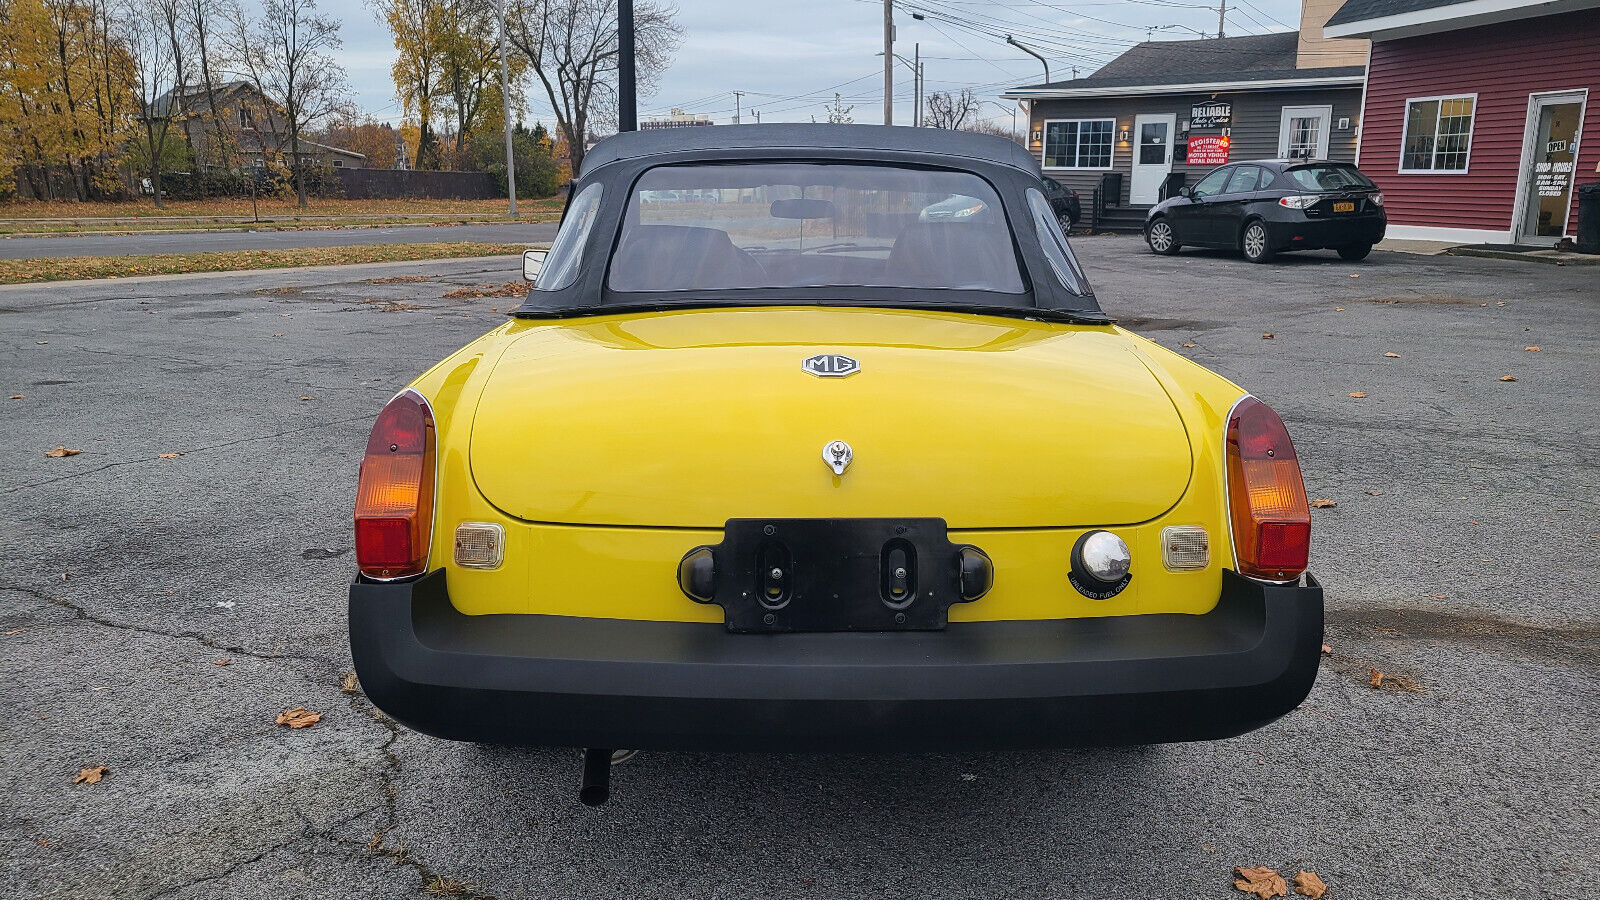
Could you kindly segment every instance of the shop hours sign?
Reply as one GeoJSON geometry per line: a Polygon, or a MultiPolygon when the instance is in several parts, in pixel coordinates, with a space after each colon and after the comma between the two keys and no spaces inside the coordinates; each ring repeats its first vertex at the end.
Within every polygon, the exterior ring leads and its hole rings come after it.
{"type": "Polygon", "coordinates": [[[1192,105],[1190,117],[1190,127],[1194,129],[1219,127],[1231,125],[1231,101],[1211,101],[1192,105]]]}

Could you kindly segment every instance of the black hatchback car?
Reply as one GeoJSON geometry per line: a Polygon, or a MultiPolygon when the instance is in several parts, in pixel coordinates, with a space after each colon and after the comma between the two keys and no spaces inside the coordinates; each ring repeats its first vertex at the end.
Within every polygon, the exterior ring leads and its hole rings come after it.
{"type": "Polygon", "coordinates": [[[1050,177],[1044,176],[1042,180],[1045,187],[1044,193],[1064,232],[1069,230],[1081,219],[1081,203],[1078,193],[1050,177]]]}
{"type": "Polygon", "coordinates": [[[1279,251],[1334,248],[1346,260],[1362,260],[1383,237],[1387,223],[1382,194],[1376,185],[1353,165],[1323,161],[1295,160],[1260,160],[1225,165],[1206,174],[1198,182],[1149,210],[1143,232],[1152,252],[1174,255],[1184,245],[1241,250],[1249,262],[1267,262],[1279,251]]]}

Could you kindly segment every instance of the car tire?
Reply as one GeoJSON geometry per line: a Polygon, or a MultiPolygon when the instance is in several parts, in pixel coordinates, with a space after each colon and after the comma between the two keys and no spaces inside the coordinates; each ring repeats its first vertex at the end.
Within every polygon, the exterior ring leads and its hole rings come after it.
{"type": "Polygon", "coordinates": [[[1253,263],[1265,263],[1271,261],[1275,255],[1270,243],[1270,236],[1263,222],[1259,220],[1252,220],[1246,224],[1240,239],[1240,248],[1247,260],[1253,263]]]}
{"type": "Polygon", "coordinates": [[[1372,244],[1357,244],[1343,246],[1336,248],[1339,255],[1342,259],[1349,261],[1359,261],[1365,259],[1370,253],[1372,249],[1372,244]]]}
{"type": "Polygon", "coordinates": [[[1064,211],[1057,214],[1058,223],[1063,233],[1069,233],[1075,222],[1069,213],[1064,211]]]}
{"type": "Polygon", "coordinates": [[[1152,252],[1161,255],[1173,255],[1179,252],[1181,247],[1169,223],[1163,218],[1156,218],[1145,230],[1146,241],[1152,252]]]}

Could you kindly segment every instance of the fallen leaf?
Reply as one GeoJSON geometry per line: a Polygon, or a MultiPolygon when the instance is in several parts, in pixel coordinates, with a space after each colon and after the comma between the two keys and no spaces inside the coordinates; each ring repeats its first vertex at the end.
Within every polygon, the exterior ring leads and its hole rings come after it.
{"type": "Polygon", "coordinates": [[[1182,346],[1186,348],[1192,348],[1196,347],[1196,343],[1184,343],[1182,346]]]}
{"type": "Polygon", "coordinates": [[[302,396],[298,399],[301,401],[310,401],[314,400],[314,397],[307,395],[309,396],[302,396]]]}
{"type": "Polygon", "coordinates": [[[229,665],[231,662],[231,658],[221,658],[213,661],[213,665],[221,667],[229,665]]]}
{"type": "Polygon", "coordinates": [[[36,344],[41,345],[46,345],[50,342],[46,341],[36,341],[36,344]]]}
{"type": "Polygon", "coordinates": [[[1314,508],[1333,508],[1337,506],[1337,502],[1331,499],[1325,498],[1316,498],[1311,501],[1310,505],[1314,508]]]}
{"type": "Polygon", "coordinates": [[[78,775],[73,780],[73,784],[95,784],[100,782],[105,775],[109,773],[109,768],[103,765],[99,765],[94,767],[81,769],[78,775]]]}
{"type": "Polygon", "coordinates": [[[1383,492],[1379,491],[1372,491],[1370,490],[1365,492],[1367,494],[1373,496],[1381,496],[1383,492]]]}
{"type": "Polygon", "coordinates": [[[1325,655],[1332,655],[1332,648],[1327,644],[1325,643],[1321,645],[1321,652],[1325,655]]]}
{"type": "Polygon", "coordinates": [[[1400,354],[1392,352],[1387,352],[1383,355],[1387,358],[1400,358],[1400,354]]]}
{"type": "Polygon", "coordinates": [[[27,629],[23,628],[19,628],[5,632],[6,636],[12,636],[24,633],[27,629]]]}
{"type": "Polygon", "coordinates": [[[46,456],[54,458],[62,458],[77,455],[82,453],[82,449],[73,449],[62,446],[58,446],[56,449],[44,451],[46,456]]]}
{"type": "Polygon", "coordinates": [[[1497,301],[1496,304],[1499,307],[1503,307],[1507,304],[1503,301],[1497,301]]]}
{"type": "Polygon", "coordinates": [[[25,399],[24,395],[20,394],[11,395],[10,399],[14,400],[18,400],[25,399]]]}
{"type": "Polygon", "coordinates": [[[1235,877],[1234,885],[1237,890],[1246,893],[1253,894],[1261,900],[1268,900],[1268,898],[1287,896],[1288,890],[1285,881],[1276,871],[1264,866],[1250,868],[1235,868],[1233,872],[1235,877]]]}
{"type": "Polygon", "coordinates": [[[1297,893],[1317,900],[1325,894],[1327,887],[1323,881],[1313,872],[1301,869],[1294,878],[1295,889],[1297,893]]]}
{"type": "Polygon", "coordinates": [[[1446,599],[1446,595],[1442,594],[1431,594],[1430,597],[1437,599],[1446,599]]]}
{"type": "Polygon", "coordinates": [[[1513,382],[1518,381],[1516,377],[1509,374],[1500,377],[1499,381],[1506,382],[1513,382]]]}
{"type": "Polygon", "coordinates": [[[1525,351],[1530,352],[1541,352],[1541,347],[1537,345],[1530,345],[1525,347],[1525,351]]]}
{"type": "Polygon", "coordinates": [[[1372,688],[1377,689],[1381,688],[1385,675],[1375,668],[1370,668],[1370,678],[1369,682],[1372,688]]]}
{"type": "Polygon", "coordinates": [[[342,693],[351,694],[357,693],[358,689],[358,680],[355,671],[349,671],[344,674],[341,686],[342,693]]]}
{"type": "Polygon", "coordinates": [[[179,452],[170,452],[166,453],[158,454],[158,458],[165,459],[174,459],[183,455],[179,452]]]}
{"type": "Polygon", "coordinates": [[[283,337],[285,333],[275,333],[271,336],[275,338],[283,337]]]}
{"type": "Polygon", "coordinates": [[[1348,276],[1351,278],[1359,278],[1361,274],[1357,273],[1353,273],[1348,276]]]}
{"type": "Polygon", "coordinates": [[[309,711],[302,707],[297,707],[285,711],[279,714],[276,719],[276,724],[285,725],[292,729],[299,729],[308,727],[317,723],[321,717],[320,713],[309,711]]]}
{"type": "Polygon", "coordinates": [[[1367,394],[1364,392],[1358,392],[1350,392],[1348,396],[1352,398],[1359,399],[1366,398],[1367,394]]]}
{"type": "Polygon", "coordinates": [[[1336,307],[1338,306],[1334,307],[1335,311],[1343,311],[1346,309],[1343,307],[1336,307]]]}
{"type": "Polygon", "coordinates": [[[1274,333],[1263,333],[1262,338],[1265,339],[1272,339],[1275,337],[1274,333]]]}
{"type": "Polygon", "coordinates": [[[1470,525],[1479,526],[1480,524],[1478,521],[1474,520],[1469,520],[1470,525]]]}

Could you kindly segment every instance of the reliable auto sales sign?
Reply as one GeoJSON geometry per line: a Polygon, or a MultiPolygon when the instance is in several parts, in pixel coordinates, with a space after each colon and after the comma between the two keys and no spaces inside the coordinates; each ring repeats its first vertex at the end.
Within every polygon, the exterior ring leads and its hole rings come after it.
{"type": "Polygon", "coordinates": [[[1187,165],[1202,165],[1206,166],[1227,164],[1231,141],[1228,136],[1196,136],[1188,138],[1186,160],[1187,165]]]}
{"type": "Polygon", "coordinates": [[[1211,101],[1203,103],[1193,104],[1191,108],[1190,121],[1190,128],[1208,128],[1231,125],[1231,101],[1211,101]]]}

